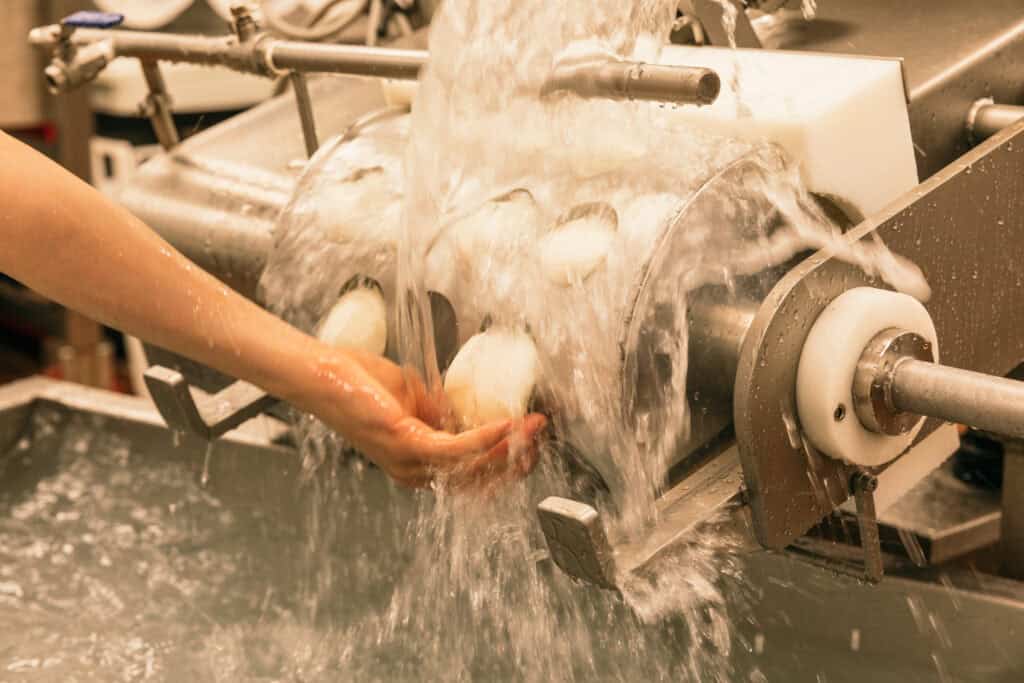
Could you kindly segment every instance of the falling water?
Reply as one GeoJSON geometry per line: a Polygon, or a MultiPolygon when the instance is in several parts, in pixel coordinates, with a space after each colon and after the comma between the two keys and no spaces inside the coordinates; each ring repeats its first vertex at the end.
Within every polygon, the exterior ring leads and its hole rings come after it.
{"type": "MultiPolygon", "coordinates": [[[[415,495],[389,490],[374,499],[343,500],[327,479],[310,484],[308,542],[301,560],[308,609],[303,618],[318,623],[316,653],[353,679],[734,680],[732,614],[743,593],[729,535],[706,531],[641,576],[624,577],[622,597],[576,585],[553,568],[535,521],[535,505],[547,495],[586,496],[601,509],[615,538],[628,540],[656,521],[654,501],[691,423],[686,390],[687,300],[698,288],[719,287],[732,297],[763,290],[769,270],[810,249],[826,248],[903,288],[922,289],[918,273],[877,244],[848,244],[803,187],[796,169],[773,147],[717,136],[685,125],[663,106],[541,95],[544,80],[558,61],[596,55],[655,60],[676,9],[674,1],[650,0],[550,3],[449,1],[432,23],[431,55],[410,117],[389,117],[325,145],[304,173],[292,203],[283,214],[262,286],[273,311],[311,331],[349,280],[372,273],[397,307],[395,354],[432,382],[441,382],[427,291],[446,296],[458,314],[461,341],[488,324],[527,330],[537,343],[542,369],[537,403],[551,409],[551,440],[535,475],[482,499],[451,493],[441,486],[415,495]],[[550,236],[580,221],[601,227],[610,240],[592,272],[566,277],[550,267],[550,236]],[[390,508],[379,548],[356,556],[345,528],[353,514],[379,515],[390,508]],[[638,396],[644,347],[670,362],[672,371],[638,396]],[[609,494],[598,495],[565,464],[570,451],[599,471],[609,494]],[[654,311],[666,311],[653,335],[645,323],[654,311]]],[[[349,475],[342,443],[313,421],[302,419],[299,431],[306,469],[349,475]]]]}

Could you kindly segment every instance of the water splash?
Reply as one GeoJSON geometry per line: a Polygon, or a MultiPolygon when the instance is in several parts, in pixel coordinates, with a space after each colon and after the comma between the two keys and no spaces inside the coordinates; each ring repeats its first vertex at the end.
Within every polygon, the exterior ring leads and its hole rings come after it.
{"type": "MultiPolygon", "coordinates": [[[[305,171],[293,200],[280,219],[263,287],[273,311],[311,331],[352,276],[372,276],[396,305],[393,353],[433,383],[441,382],[428,290],[445,296],[459,315],[457,335],[463,342],[486,322],[526,329],[538,343],[541,369],[540,403],[553,409],[551,430],[559,447],[532,478],[482,502],[438,489],[415,497],[398,556],[381,549],[357,556],[339,540],[353,506],[330,506],[338,497],[329,480],[315,477],[303,570],[308,619],[320,624],[317,651],[353,676],[424,675],[458,680],[498,676],[535,680],[584,678],[730,680],[731,624],[721,584],[731,576],[730,547],[711,534],[698,534],[682,559],[625,582],[624,601],[570,583],[551,567],[533,515],[536,503],[549,493],[574,494],[562,450],[579,452],[599,471],[613,495],[597,501],[617,538],[629,538],[652,523],[665,472],[689,434],[691,414],[687,399],[688,309],[694,292],[720,286],[728,300],[764,293],[779,266],[806,250],[823,248],[905,288],[921,287],[920,276],[877,243],[848,243],[801,184],[797,170],[774,147],[718,136],[680,124],[658,105],[540,96],[544,80],[558,60],[592,54],[655,60],[676,8],[667,0],[536,3],[453,0],[442,7],[432,26],[431,51],[411,117],[392,118],[326,144],[305,171]],[[612,234],[606,255],[586,274],[553,278],[544,239],[580,219],[606,222],[612,234]],[[358,614],[331,607],[354,586],[375,593],[380,610],[358,614]],[[680,639],[671,643],[652,631],[673,632],[680,639]]],[[[304,420],[299,435],[309,476],[344,461],[343,445],[315,424],[304,420]]],[[[400,496],[378,499],[401,508],[400,496]]]]}

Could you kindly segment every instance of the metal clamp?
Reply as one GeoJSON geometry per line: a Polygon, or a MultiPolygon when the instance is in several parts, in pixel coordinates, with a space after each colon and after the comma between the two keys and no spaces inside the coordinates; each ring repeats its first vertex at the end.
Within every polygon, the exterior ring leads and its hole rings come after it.
{"type": "Polygon", "coordinates": [[[215,439],[275,405],[279,401],[254,385],[238,380],[216,394],[196,396],[182,373],[160,366],[153,366],[144,373],[145,383],[158,410],[171,430],[177,432],[194,434],[208,440],[215,439]]]}

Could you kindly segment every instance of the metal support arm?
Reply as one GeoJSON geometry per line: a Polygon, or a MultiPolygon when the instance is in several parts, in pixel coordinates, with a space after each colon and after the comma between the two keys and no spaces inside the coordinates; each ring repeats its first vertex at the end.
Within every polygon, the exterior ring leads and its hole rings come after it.
{"type": "Polygon", "coordinates": [[[239,380],[214,395],[197,397],[182,374],[160,366],[153,366],[144,374],[146,385],[158,410],[170,429],[177,432],[194,434],[209,440],[215,439],[268,409],[279,401],[257,387],[239,380]]]}

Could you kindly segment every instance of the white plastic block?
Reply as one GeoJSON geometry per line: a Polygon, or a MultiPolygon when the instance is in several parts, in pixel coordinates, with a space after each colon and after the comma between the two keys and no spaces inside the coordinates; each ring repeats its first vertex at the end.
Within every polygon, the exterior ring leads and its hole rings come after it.
{"type": "Polygon", "coordinates": [[[913,188],[918,181],[900,61],[892,59],[854,57],[781,51],[669,46],[662,52],[660,63],[706,67],[718,72],[723,86],[717,102],[705,107],[681,106],[671,113],[682,125],[700,125],[706,130],[749,140],[776,142],[800,163],[803,179],[811,191],[837,198],[865,215],[876,212],[901,194],[913,188]]]}

